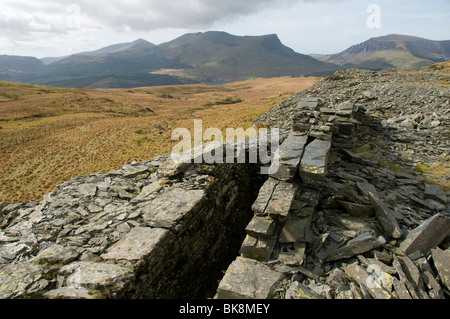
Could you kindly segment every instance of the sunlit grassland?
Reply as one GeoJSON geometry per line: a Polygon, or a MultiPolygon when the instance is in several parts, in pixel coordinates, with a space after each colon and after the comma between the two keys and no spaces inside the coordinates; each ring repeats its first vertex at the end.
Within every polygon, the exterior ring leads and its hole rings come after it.
{"type": "Polygon", "coordinates": [[[111,90],[66,89],[42,86],[36,86],[0,81],[0,201],[21,202],[32,199],[41,199],[43,194],[53,191],[55,186],[75,176],[117,169],[130,162],[149,160],[158,155],[169,152],[176,142],[171,140],[172,130],[179,127],[188,128],[193,132],[194,119],[203,120],[203,129],[214,127],[221,128],[249,128],[254,119],[293,94],[317,83],[319,78],[310,77],[302,78],[282,77],[267,79],[256,79],[217,86],[197,85],[169,86],[111,90]]]}

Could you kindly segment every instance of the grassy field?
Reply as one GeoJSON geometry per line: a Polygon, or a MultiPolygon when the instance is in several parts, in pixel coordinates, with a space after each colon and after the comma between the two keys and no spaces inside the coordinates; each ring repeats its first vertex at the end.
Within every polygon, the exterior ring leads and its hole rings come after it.
{"type": "Polygon", "coordinates": [[[55,186],[75,176],[117,169],[130,162],[149,160],[158,155],[170,151],[175,142],[171,140],[172,130],[179,127],[193,129],[194,119],[203,119],[203,129],[210,127],[248,128],[254,119],[293,94],[315,84],[320,78],[308,77],[300,78],[283,77],[267,79],[256,79],[217,86],[198,85],[168,86],[113,90],[68,89],[4,82],[0,83],[0,203],[6,201],[13,203],[42,198],[43,194],[53,191],[55,186]]]}

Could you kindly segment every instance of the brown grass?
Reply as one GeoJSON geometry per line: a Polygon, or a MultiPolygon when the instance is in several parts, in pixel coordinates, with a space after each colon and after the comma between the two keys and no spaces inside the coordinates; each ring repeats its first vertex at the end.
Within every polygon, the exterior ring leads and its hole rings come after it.
{"type": "Polygon", "coordinates": [[[194,118],[203,119],[203,129],[210,127],[248,128],[254,119],[293,94],[315,84],[320,78],[302,78],[282,77],[269,79],[257,79],[218,86],[196,85],[168,86],[113,90],[64,89],[4,82],[0,82],[0,185],[0,201],[23,202],[32,199],[41,199],[43,194],[53,191],[55,186],[75,176],[117,169],[130,162],[149,160],[158,155],[170,151],[176,142],[171,140],[172,130],[178,127],[193,129],[194,118]],[[240,101],[229,105],[223,101],[240,101]]]}

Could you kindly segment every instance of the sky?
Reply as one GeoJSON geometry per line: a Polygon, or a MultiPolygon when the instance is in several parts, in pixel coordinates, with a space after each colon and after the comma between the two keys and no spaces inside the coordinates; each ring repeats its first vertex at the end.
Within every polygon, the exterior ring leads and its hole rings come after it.
{"type": "Polygon", "coordinates": [[[223,31],[236,35],[254,35],[277,34],[283,44],[302,54],[328,54],[341,52],[351,46],[375,37],[396,33],[417,36],[433,40],[450,40],[450,0],[393,0],[316,0],[154,0],[110,0],[106,1],[78,0],[0,0],[0,54],[42,57],[59,57],[79,52],[95,50],[112,44],[128,42],[141,38],[156,44],[170,41],[186,33],[213,31],[223,31]]]}

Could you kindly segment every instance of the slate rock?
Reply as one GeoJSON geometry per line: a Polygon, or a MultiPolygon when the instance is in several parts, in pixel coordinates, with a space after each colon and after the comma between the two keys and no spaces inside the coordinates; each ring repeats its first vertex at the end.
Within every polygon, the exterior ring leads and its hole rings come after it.
{"type": "Polygon", "coordinates": [[[250,235],[247,235],[244,240],[239,251],[243,256],[260,259],[268,260],[271,256],[277,242],[277,237],[269,237],[269,238],[262,236],[258,236],[254,237],[250,235]]]}
{"type": "Polygon", "coordinates": [[[450,289],[450,252],[448,249],[444,251],[439,248],[436,248],[431,250],[432,255],[434,263],[435,266],[438,272],[440,280],[445,286],[449,291],[450,289]]]}
{"type": "Polygon", "coordinates": [[[88,289],[81,287],[62,287],[57,289],[51,290],[45,293],[44,297],[48,299],[94,299],[94,297],[92,293],[90,294],[88,289]]]}
{"type": "Polygon", "coordinates": [[[144,222],[151,227],[174,228],[185,216],[187,214],[200,204],[205,195],[204,190],[187,190],[180,188],[175,188],[165,192],[153,200],[142,209],[144,222]]]}
{"type": "Polygon", "coordinates": [[[36,262],[41,263],[48,264],[52,265],[57,264],[65,265],[76,259],[80,254],[75,247],[67,247],[57,244],[53,244],[46,249],[41,251],[36,257],[36,262]]]}
{"type": "Polygon", "coordinates": [[[253,236],[266,236],[268,237],[273,235],[276,227],[277,223],[273,218],[267,217],[254,216],[253,218],[247,226],[246,229],[246,233],[253,236]]]}
{"type": "Polygon", "coordinates": [[[307,135],[301,134],[292,131],[282,144],[279,149],[278,157],[275,157],[269,170],[270,176],[284,181],[292,181],[297,171],[308,137],[307,135]]]}
{"type": "Polygon", "coordinates": [[[435,200],[439,202],[444,205],[447,205],[447,197],[445,193],[442,189],[442,188],[437,185],[427,184],[425,185],[424,198],[426,199],[430,199],[435,200]]]}
{"type": "Polygon", "coordinates": [[[256,215],[261,216],[267,215],[266,212],[266,208],[271,198],[276,186],[278,185],[279,181],[273,178],[269,177],[260,189],[258,195],[257,199],[255,201],[252,206],[252,210],[256,215]]]}
{"type": "Polygon", "coordinates": [[[307,237],[307,233],[310,229],[311,217],[306,217],[299,219],[288,219],[285,224],[281,232],[279,239],[281,243],[294,243],[305,242],[307,237]]]}
{"type": "Polygon", "coordinates": [[[168,244],[172,237],[170,231],[165,229],[144,227],[135,227],[119,241],[107,249],[105,253],[100,256],[104,260],[111,260],[118,261],[123,260],[135,262],[144,262],[157,247],[162,247],[168,244]]]}
{"type": "Polygon", "coordinates": [[[44,267],[35,263],[29,262],[21,262],[16,264],[9,264],[0,269],[0,299],[8,299],[25,298],[30,296],[28,288],[45,276],[46,272],[44,267]]]}
{"type": "Polygon", "coordinates": [[[287,217],[294,201],[296,193],[298,189],[298,184],[280,181],[276,186],[264,212],[264,214],[271,216],[287,217]]]}
{"type": "Polygon", "coordinates": [[[442,214],[438,213],[421,224],[421,225],[410,231],[406,238],[400,243],[399,249],[411,258],[416,259],[429,253],[432,248],[434,248],[442,242],[450,232],[450,219],[442,214]]]}
{"type": "Polygon", "coordinates": [[[374,208],[376,217],[382,226],[386,235],[392,238],[398,239],[402,237],[403,234],[399,226],[397,221],[393,215],[391,211],[384,201],[379,198],[377,194],[372,192],[368,192],[369,198],[374,208]]]}
{"type": "Polygon", "coordinates": [[[285,299],[312,299],[314,300],[319,299],[323,299],[321,296],[316,293],[306,286],[297,281],[294,281],[289,287],[285,295],[285,299]]]}
{"type": "Polygon", "coordinates": [[[351,240],[344,246],[336,250],[331,252],[326,259],[328,261],[333,261],[346,258],[363,253],[376,248],[385,243],[387,241],[381,236],[375,237],[372,233],[368,232],[362,234],[355,238],[351,240]]]}
{"type": "Polygon", "coordinates": [[[271,299],[275,294],[274,288],[283,279],[283,274],[272,270],[268,267],[257,261],[247,258],[237,257],[235,261],[232,262],[224,276],[220,282],[215,298],[216,299],[271,299]]]}
{"type": "Polygon", "coordinates": [[[352,279],[362,287],[369,292],[370,295],[375,299],[394,299],[395,297],[378,282],[375,280],[375,276],[371,276],[364,268],[356,264],[349,265],[345,269],[345,273],[352,279]]]}
{"type": "Polygon", "coordinates": [[[72,263],[61,268],[60,275],[65,276],[65,281],[64,283],[66,287],[82,287],[91,290],[99,290],[105,293],[106,296],[110,298],[117,298],[117,292],[123,293],[131,285],[135,278],[132,270],[118,265],[105,263],[87,262],[80,261],[72,263]]]}
{"type": "Polygon", "coordinates": [[[302,182],[306,184],[304,185],[321,186],[324,184],[327,172],[328,159],[331,146],[331,142],[316,139],[312,142],[306,146],[299,168],[300,175],[302,182]]]}

